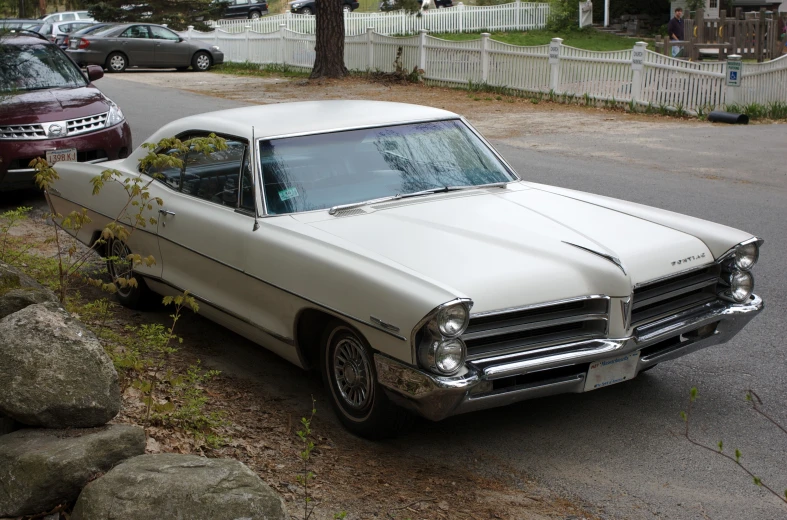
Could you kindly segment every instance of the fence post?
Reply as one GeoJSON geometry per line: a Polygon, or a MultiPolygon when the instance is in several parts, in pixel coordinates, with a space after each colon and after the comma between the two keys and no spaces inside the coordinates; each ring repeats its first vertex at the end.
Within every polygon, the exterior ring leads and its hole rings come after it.
{"type": "Polygon", "coordinates": [[[563,38],[553,38],[550,43],[549,50],[550,80],[550,90],[557,93],[559,89],[560,73],[560,56],[563,38]]]}
{"type": "Polygon", "coordinates": [[[515,5],[515,11],[516,9],[515,18],[515,29],[518,30],[522,30],[521,17],[521,2],[520,0],[516,0],[515,5]]]}
{"type": "Polygon", "coordinates": [[[418,52],[418,69],[426,71],[426,43],[427,29],[419,29],[418,52]]]}
{"type": "Polygon", "coordinates": [[[278,60],[281,65],[286,65],[285,58],[286,29],[287,25],[281,22],[279,32],[280,32],[279,49],[279,58],[278,60]]]}
{"type": "Polygon", "coordinates": [[[289,30],[290,29],[290,25],[292,18],[292,12],[289,10],[287,10],[285,14],[286,26],[289,30]]]}
{"type": "Polygon", "coordinates": [[[461,2],[456,8],[458,11],[459,16],[458,17],[459,24],[458,31],[458,32],[463,34],[464,30],[465,5],[461,2]]]}
{"type": "Polygon", "coordinates": [[[192,39],[192,35],[194,28],[194,26],[193,25],[189,25],[188,27],[187,25],[187,38],[186,36],[187,41],[190,41],[192,39]]]}
{"type": "Polygon", "coordinates": [[[250,34],[251,26],[249,25],[245,25],[245,29],[246,51],[246,57],[245,61],[249,62],[251,61],[250,56],[250,34]]]}
{"type": "Polygon", "coordinates": [[[489,70],[489,62],[488,45],[490,34],[488,33],[481,33],[481,80],[484,85],[488,82],[489,70]]]}
{"type": "Polygon", "coordinates": [[[637,42],[633,48],[632,57],[632,68],[633,74],[632,78],[631,99],[632,103],[635,103],[642,98],[642,73],[644,68],[644,64],[646,49],[648,44],[645,42],[637,42]]]}
{"type": "Polygon", "coordinates": [[[367,35],[367,52],[368,50],[367,59],[367,71],[372,71],[374,64],[374,46],[373,35],[374,27],[367,27],[366,31],[367,35]]]}
{"type": "Polygon", "coordinates": [[[742,81],[741,73],[742,71],[742,55],[733,54],[729,56],[725,65],[726,85],[726,104],[729,105],[734,104],[739,102],[738,95],[742,81]]]}

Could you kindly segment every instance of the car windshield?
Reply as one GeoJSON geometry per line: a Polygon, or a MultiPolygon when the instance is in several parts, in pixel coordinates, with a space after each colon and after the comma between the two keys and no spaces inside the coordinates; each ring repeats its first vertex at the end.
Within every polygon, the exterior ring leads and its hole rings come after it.
{"type": "Polygon", "coordinates": [[[5,92],[38,90],[54,88],[74,88],[86,86],[87,82],[79,69],[60,51],[55,46],[44,44],[18,45],[7,45],[0,45],[0,90],[5,92]]]}
{"type": "Polygon", "coordinates": [[[268,214],[282,214],[322,209],[390,197],[411,195],[423,191],[477,186],[510,181],[516,179],[484,143],[459,120],[447,120],[260,141],[260,158],[268,214]]]}

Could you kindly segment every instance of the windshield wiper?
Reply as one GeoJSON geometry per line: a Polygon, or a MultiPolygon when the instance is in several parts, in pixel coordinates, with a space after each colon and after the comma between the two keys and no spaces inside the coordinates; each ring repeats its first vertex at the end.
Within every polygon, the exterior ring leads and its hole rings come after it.
{"type": "Polygon", "coordinates": [[[510,181],[501,182],[481,185],[457,186],[446,186],[438,188],[433,188],[405,194],[399,194],[387,197],[352,203],[334,206],[329,209],[329,214],[334,215],[341,210],[352,209],[366,205],[421,196],[454,191],[482,188],[505,187],[510,181]]]}

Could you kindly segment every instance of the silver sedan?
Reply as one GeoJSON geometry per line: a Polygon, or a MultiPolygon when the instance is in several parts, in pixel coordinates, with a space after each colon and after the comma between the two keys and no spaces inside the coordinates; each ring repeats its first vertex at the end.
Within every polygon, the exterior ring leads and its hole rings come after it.
{"type": "Polygon", "coordinates": [[[129,67],[162,68],[174,68],[185,71],[190,66],[197,71],[206,71],[214,65],[223,63],[224,56],[217,46],[213,46],[198,42],[186,41],[170,29],[160,25],[135,23],[119,25],[110,30],[91,35],[87,35],[71,40],[67,52],[74,61],[81,66],[90,65],[101,65],[111,72],[123,72],[129,67]]]}

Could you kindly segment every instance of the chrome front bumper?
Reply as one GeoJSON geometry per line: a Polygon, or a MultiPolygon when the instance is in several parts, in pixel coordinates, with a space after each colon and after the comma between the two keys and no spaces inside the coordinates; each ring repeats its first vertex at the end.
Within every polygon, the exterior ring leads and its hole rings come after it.
{"type": "Polygon", "coordinates": [[[476,360],[467,363],[465,369],[456,376],[444,377],[434,375],[380,354],[375,354],[375,364],[379,381],[394,402],[432,420],[440,420],[449,416],[472,411],[506,405],[523,400],[564,393],[582,393],[584,389],[588,366],[592,362],[637,351],[641,352],[636,373],[663,361],[674,359],[706,347],[727,342],[764,308],[762,298],[752,295],[746,304],[710,303],[634,329],[632,336],[615,339],[593,340],[559,346],[557,354],[539,350],[526,352],[513,356],[476,360]]]}

